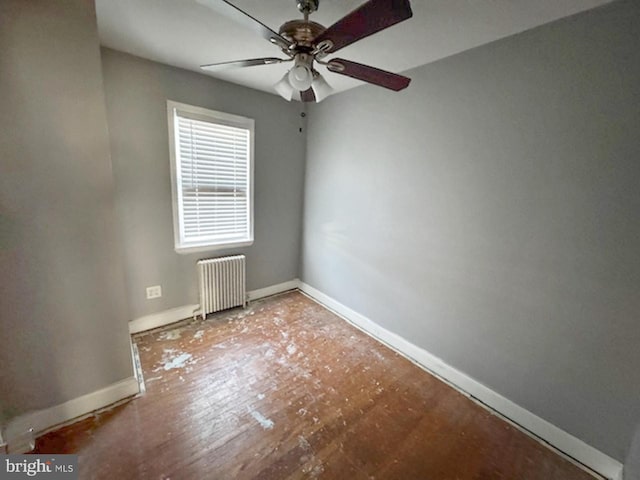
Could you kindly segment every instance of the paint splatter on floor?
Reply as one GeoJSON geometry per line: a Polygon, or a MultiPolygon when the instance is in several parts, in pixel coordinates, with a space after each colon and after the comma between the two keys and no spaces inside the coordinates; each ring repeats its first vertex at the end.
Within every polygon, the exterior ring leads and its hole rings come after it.
{"type": "Polygon", "coordinates": [[[173,349],[165,349],[163,355],[161,365],[162,366],[152,371],[158,371],[161,369],[166,370],[164,371],[175,369],[182,368],[186,366],[188,362],[193,363],[192,358],[193,358],[192,354],[183,352],[179,353],[173,349]]]}
{"type": "Polygon", "coordinates": [[[260,412],[253,410],[251,411],[250,412],[251,416],[266,430],[272,429],[274,426],[274,422],[271,420],[263,416],[260,412]]]}
{"type": "Polygon", "coordinates": [[[158,338],[159,341],[168,340],[176,340],[181,338],[182,329],[178,328],[180,329],[176,329],[161,333],[158,338]]]}
{"type": "Polygon", "coordinates": [[[299,447],[306,451],[311,450],[311,446],[307,440],[304,436],[300,435],[298,438],[299,447]]]}

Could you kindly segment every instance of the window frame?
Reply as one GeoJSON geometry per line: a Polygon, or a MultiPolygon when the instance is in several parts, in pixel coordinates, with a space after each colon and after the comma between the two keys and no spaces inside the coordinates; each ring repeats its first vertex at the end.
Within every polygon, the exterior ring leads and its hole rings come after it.
{"type": "Polygon", "coordinates": [[[184,254],[248,246],[254,244],[254,168],[255,120],[250,118],[173,101],[167,99],[167,109],[171,181],[174,240],[174,248],[177,253],[184,254]],[[240,128],[249,130],[249,160],[247,190],[248,214],[248,236],[239,240],[225,241],[188,242],[183,237],[182,221],[180,216],[182,201],[181,177],[178,168],[179,159],[177,150],[176,131],[179,123],[175,121],[176,115],[183,111],[188,117],[212,123],[240,128]]]}

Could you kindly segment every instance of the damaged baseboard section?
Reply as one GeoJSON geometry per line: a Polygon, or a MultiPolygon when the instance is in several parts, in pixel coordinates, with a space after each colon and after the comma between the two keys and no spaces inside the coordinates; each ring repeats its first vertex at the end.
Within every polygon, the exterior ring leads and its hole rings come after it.
{"type": "Polygon", "coordinates": [[[129,333],[132,334],[157,328],[186,319],[194,316],[194,312],[199,308],[199,304],[190,304],[170,309],[138,318],[129,322],[129,333]]]}
{"type": "Polygon", "coordinates": [[[136,376],[132,376],[101,389],[52,407],[25,413],[9,421],[2,429],[2,438],[4,442],[4,451],[11,454],[26,453],[34,449],[35,438],[54,429],[89,416],[95,412],[125,401],[139,393],[139,382],[136,376]]]}

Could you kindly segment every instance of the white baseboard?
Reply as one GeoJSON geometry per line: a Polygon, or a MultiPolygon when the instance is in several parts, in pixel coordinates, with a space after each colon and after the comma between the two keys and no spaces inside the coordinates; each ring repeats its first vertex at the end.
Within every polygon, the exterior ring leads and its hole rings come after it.
{"type": "Polygon", "coordinates": [[[29,443],[36,437],[73,420],[77,420],[88,414],[111,405],[139,393],[139,387],[138,380],[133,376],[104,388],[52,407],[23,414],[9,421],[3,430],[9,453],[25,453],[31,450],[29,443]]]}
{"type": "Polygon", "coordinates": [[[156,313],[137,318],[129,322],[129,332],[132,334],[161,327],[182,320],[193,317],[193,312],[199,308],[199,304],[194,304],[190,305],[186,305],[166,310],[156,313]]]}
{"type": "Polygon", "coordinates": [[[621,463],[516,404],[446,363],[440,359],[396,334],[389,331],[369,319],[307,284],[300,282],[300,290],[319,303],[330,309],[362,331],[382,342],[468,396],[473,397],[522,429],[548,444],[573,459],[608,479],[621,480],[623,467],[621,463]]]}
{"type": "Polygon", "coordinates": [[[300,288],[300,279],[294,279],[289,281],[267,287],[251,291],[248,292],[248,297],[250,301],[253,301],[262,298],[292,290],[300,288]]]}

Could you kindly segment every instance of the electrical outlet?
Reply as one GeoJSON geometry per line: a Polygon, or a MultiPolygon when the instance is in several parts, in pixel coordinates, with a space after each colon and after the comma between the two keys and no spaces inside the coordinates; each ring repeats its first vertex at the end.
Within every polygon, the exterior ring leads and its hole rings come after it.
{"type": "Polygon", "coordinates": [[[157,286],[151,286],[146,288],[146,297],[147,299],[151,299],[158,298],[162,296],[162,290],[160,285],[155,285],[157,286]]]}

